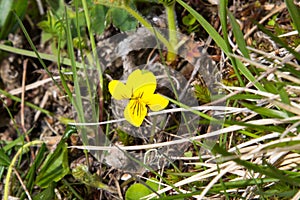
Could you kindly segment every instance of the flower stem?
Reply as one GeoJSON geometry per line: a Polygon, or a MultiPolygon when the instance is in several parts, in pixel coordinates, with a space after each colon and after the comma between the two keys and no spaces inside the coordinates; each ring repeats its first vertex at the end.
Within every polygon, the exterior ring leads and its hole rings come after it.
{"type": "Polygon", "coordinates": [[[177,53],[176,48],[175,48],[178,43],[177,32],[176,22],[175,5],[176,1],[172,1],[174,2],[168,4],[164,4],[166,10],[168,23],[169,36],[169,40],[171,47],[172,48],[168,48],[167,61],[169,62],[173,62],[176,58],[177,53]]]}

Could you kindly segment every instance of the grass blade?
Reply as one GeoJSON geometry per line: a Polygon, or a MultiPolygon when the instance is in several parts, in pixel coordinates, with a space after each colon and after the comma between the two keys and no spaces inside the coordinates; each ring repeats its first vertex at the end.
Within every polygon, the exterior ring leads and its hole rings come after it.
{"type": "Polygon", "coordinates": [[[230,22],[232,26],[232,30],[234,35],[239,48],[243,55],[245,57],[249,59],[251,59],[250,58],[246,43],[244,39],[244,37],[239,25],[236,20],[233,14],[229,11],[228,10],[228,14],[230,22]]]}
{"type": "Polygon", "coordinates": [[[290,14],[296,29],[297,29],[299,36],[300,34],[300,19],[299,21],[300,15],[300,9],[295,5],[293,0],[285,0],[286,5],[290,14]]]}
{"type": "Polygon", "coordinates": [[[227,46],[225,41],[224,40],[214,28],[196,11],[191,7],[187,4],[181,0],[176,0],[179,4],[185,8],[188,12],[196,18],[196,19],[206,31],[212,38],[216,43],[225,53],[226,54],[228,54],[229,50],[227,46]]]}

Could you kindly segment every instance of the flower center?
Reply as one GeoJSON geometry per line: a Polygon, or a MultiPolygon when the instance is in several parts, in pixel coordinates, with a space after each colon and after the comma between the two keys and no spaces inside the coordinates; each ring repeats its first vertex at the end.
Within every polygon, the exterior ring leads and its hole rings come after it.
{"type": "Polygon", "coordinates": [[[146,104],[142,101],[142,97],[144,93],[145,92],[142,92],[137,95],[133,95],[133,97],[129,99],[134,101],[131,107],[130,108],[132,111],[132,113],[134,116],[136,112],[136,116],[140,116],[142,115],[142,111],[145,107],[145,105],[143,104],[146,104]]]}

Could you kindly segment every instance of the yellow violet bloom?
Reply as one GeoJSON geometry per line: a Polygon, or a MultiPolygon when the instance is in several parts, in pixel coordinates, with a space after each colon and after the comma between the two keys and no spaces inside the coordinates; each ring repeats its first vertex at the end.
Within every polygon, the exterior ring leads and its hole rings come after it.
{"type": "Polygon", "coordinates": [[[168,106],[169,101],[160,94],[154,94],[157,84],[156,79],[153,73],[149,71],[145,70],[141,70],[137,69],[129,75],[125,86],[121,81],[115,80],[110,81],[109,86],[108,84],[109,91],[114,99],[118,100],[129,99],[129,102],[124,111],[124,116],[126,120],[134,126],[139,127],[142,123],[147,114],[147,106],[153,111],[158,111],[163,109],[168,106]]]}

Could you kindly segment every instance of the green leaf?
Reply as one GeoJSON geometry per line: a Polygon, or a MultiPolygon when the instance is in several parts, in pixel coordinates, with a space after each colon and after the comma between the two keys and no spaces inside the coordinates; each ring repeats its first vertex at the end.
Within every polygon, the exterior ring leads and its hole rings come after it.
{"type": "Polygon", "coordinates": [[[48,187],[44,190],[33,197],[33,200],[50,200],[55,199],[55,194],[54,190],[55,188],[55,184],[53,183],[48,186],[50,187],[48,187]]]}
{"type": "Polygon", "coordinates": [[[132,185],[131,185],[126,192],[125,197],[126,200],[132,200],[141,199],[143,197],[152,193],[152,191],[148,188],[142,184],[141,183],[137,183],[132,185]]]}
{"type": "Polygon", "coordinates": [[[44,188],[48,187],[52,182],[56,182],[60,180],[66,175],[69,173],[68,152],[67,145],[64,143],[60,143],[53,153],[48,155],[38,175],[36,180],[36,184],[41,187],[44,188]]]}
{"type": "Polygon", "coordinates": [[[8,34],[16,29],[16,28],[18,24],[16,19],[14,15],[13,16],[14,11],[18,17],[21,18],[25,15],[27,8],[28,3],[27,0],[0,0],[0,11],[1,9],[0,16],[0,30],[1,28],[0,35],[0,39],[2,39],[6,38],[8,34]]]}
{"type": "Polygon", "coordinates": [[[63,35],[64,33],[64,31],[62,21],[58,20],[54,14],[50,11],[48,12],[47,13],[47,20],[44,20],[40,22],[37,24],[39,28],[43,30],[42,35],[42,43],[44,43],[51,39],[56,39],[59,37],[60,31],[63,35]]]}
{"type": "Polygon", "coordinates": [[[113,25],[120,29],[122,31],[126,31],[131,30],[136,28],[138,24],[135,18],[134,18],[125,10],[118,8],[111,8],[111,13],[113,25]]]}
{"type": "MultiPolygon", "coordinates": [[[[37,155],[36,156],[34,161],[30,167],[30,168],[25,178],[26,187],[29,192],[30,193],[31,193],[34,186],[34,181],[36,177],[36,172],[39,167],[42,163],[44,159],[45,155],[45,154],[47,150],[45,143],[43,143],[39,150],[37,155]]],[[[26,195],[24,192],[21,197],[21,199],[25,199],[26,195]]]]}
{"type": "Polygon", "coordinates": [[[194,23],[195,25],[196,19],[190,14],[187,15],[182,18],[182,20],[183,24],[187,26],[192,26],[194,23]]]}
{"type": "Polygon", "coordinates": [[[5,154],[5,152],[1,147],[0,152],[0,166],[9,166],[10,165],[10,161],[9,157],[5,154]]]}
{"type": "Polygon", "coordinates": [[[4,25],[7,18],[11,9],[13,2],[14,1],[1,0],[0,3],[0,10],[1,8],[0,17],[0,27],[2,27],[4,25]]]}
{"type": "Polygon", "coordinates": [[[277,94],[278,90],[276,86],[277,85],[272,82],[265,81],[264,84],[264,86],[267,92],[275,94],[277,94]]]}
{"type": "Polygon", "coordinates": [[[245,100],[256,99],[262,99],[262,97],[258,95],[254,94],[237,94],[233,96],[228,98],[230,100],[240,100],[247,99],[245,100]]]}
{"type": "Polygon", "coordinates": [[[193,156],[193,152],[192,151],[188,151],[184,153],[184,156],[187,157],[192,157],[193,156]]]}
{"type": "MultiPolygon", "coordinates": [[[[158,191],[159,189],[159,184],[158,184],[154,182],[153,181],[154,181],[159,182],[160,181],[155,178],[149,178],[151,179],[146,181],[146,185],[147,185],[153,189],[154,191],[158,191]],[[152,181],[150,180],[154,180],[152,181]]],[[[151,193],[153,192],[152,190],[151,193]]]]}
{"type": "MultiPolygon", "coordinates": [[[[130,186],[126,192],[125,197],[126,200],[131,200],[140,199],[145,196],[150,194],[154,192],[152,191],[158,191],[159,187],[159,186],[157,183],[153,182],[154,181],[157,181],[158,183],[158,180],[154,178],[151,178],[152,181],[151,181],[149,180],[146,181],[146,186],[140,183],[136,183],[130,186]],[[150,188],[146,187],[149,186],[150,188]]],[[[165,194],[162,195],[165,196],[165,194]]]]}
{"type": "Polygon", "coordinates": [[[76,127],[72,126],[67,126],[67,128],[61,140],[57,146],[53,153],[49,154],[44,162],[40,171],[36,179],[36,184],[41,187],[44,188],[49,186],[52,182],[56,182],[60,180],[66,175],[69,173],[68,152],[66,141],[71,135],[72,134],[76,132],[76,127]]]}
{"type": "Polygon", "coordinates": [[[278,16],[279,15],[274,15],[268,22],[267,24],[270,26],[275,26],[276,24],[276,20],[278,16]]]}
{"type": "Polygon", "coordinates": [[[101,34],[102,34],[105,28],[105,21],[106,9],[101,5],[97,5],[97,4],[91,9],[90,13],[91,17],[90,18],[92,27],[91,27],[93,32],[100,35],[101,34]]]}

